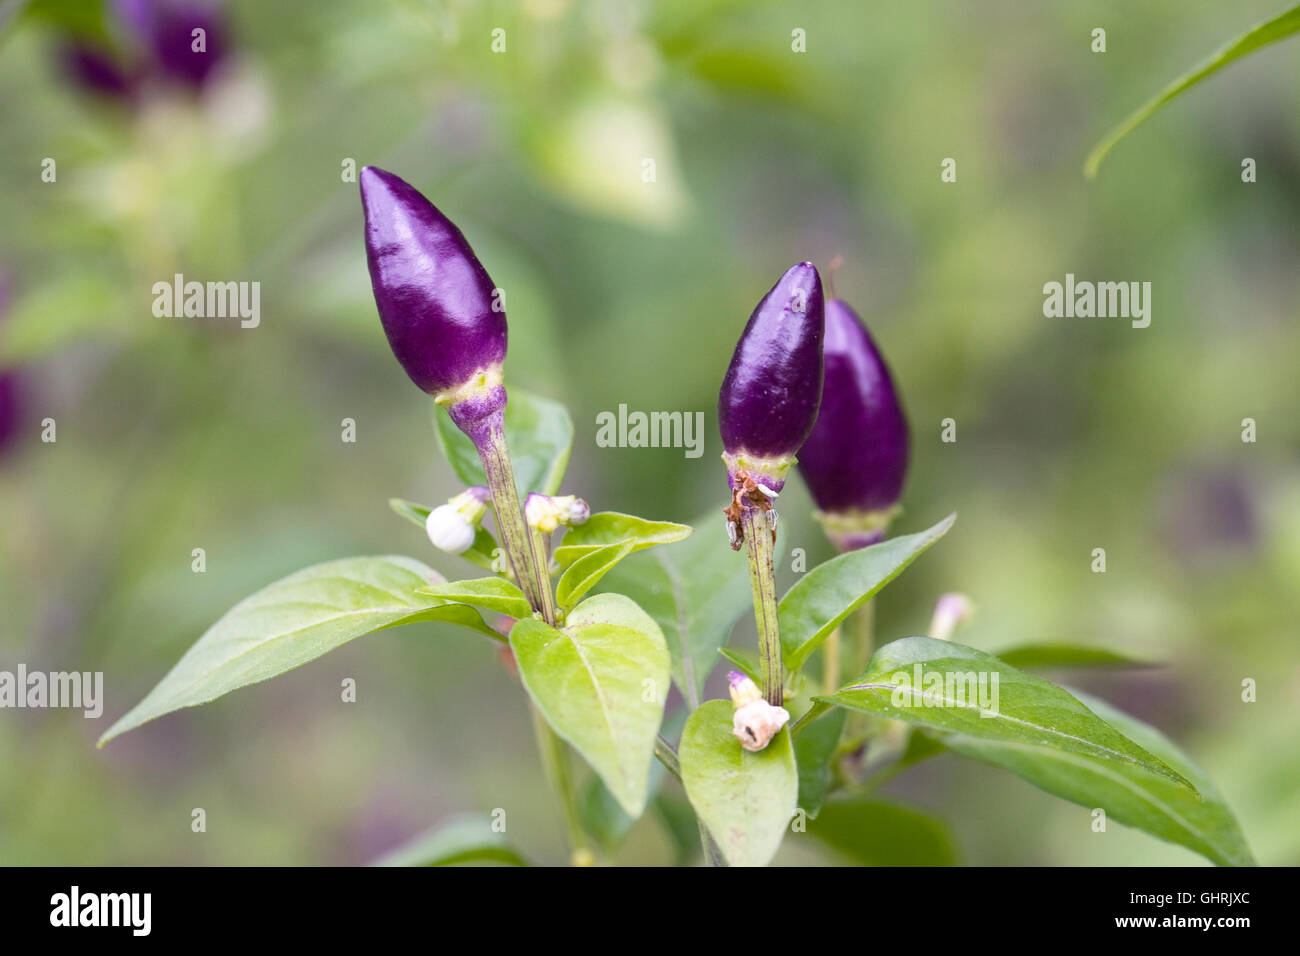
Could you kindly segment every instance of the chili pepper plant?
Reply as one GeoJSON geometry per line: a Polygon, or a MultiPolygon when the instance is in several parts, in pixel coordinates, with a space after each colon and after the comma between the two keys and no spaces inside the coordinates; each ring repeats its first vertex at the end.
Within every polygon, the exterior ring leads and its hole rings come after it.
{"type": "MultiPolygon", "coordinates": [[[[1033,675],[1043,665],[1090,662],[1082,648],[1030,643],[997,657],[949,639],[971,606],[960,594],[940,599],[929,636],[905,636],[878,646],[872,635],[871,602],[884,587],[953,527],[955,515],[893,538],[910,453],[908,427],[894,379],[860,318],[847,303],[826,294],[814,264],[802,261],[783,274],[753,310],[722,379],[718,408],[725,471],[719,471],[720,508],[701,527],[610,509],[594,511],[565,478],[573,427],[560,404],[506,385],[507,322],[502,295],[458,228],[410,184],[371,166],[360,177],[367,261],[382,328],[402,369],[436,407],[437,439],[465,490],[434,507],[393,499],[393,510],[424,528],[435,550],[460,557],[473,571],[450,581],[419,558],[385,554],[326,561],[271,584],[239,603],[208,630],[149,694],[105,733],[100,744],[149,721],[284,673],[363,635],[400,625],[437,620],[504,647],[530,703],[540,753],[562,809],[574,864],[609,860],[620,836],[653,805],[689,858],[717,865],[766,865],[789,835],[807,833],[860,862],[945,863],[954,859],[943,825],[873,794],[879,783],[924,760],[951,753],[998,767],[1081,807],[1081,827],[1103,814],[1225,864],[1251,863],[1251,854],[1231,812],[1203,772],[1161,733],[1099,700],[1033,675]],[[816,517],[837,553],[778,596],[774,568],[782,551],[778,500],[797,463],[817,505],[816,517]],[[726,647],[734,622],[752,605],[758,637],[756,652],[726,647]],[[729,699],[700,699],[720,656],[728,660],[729,699]],[[693,822],[664,795],[668,774],[680,779],[693,822]],[[674,683],[686,705],[685,724],[664,713],[674,683]],[[574,777],[574,752],[592,771],[581,787],[574,777]]],[[[430,835],[393,857],[394,862],[521,861],[500,836],[458,824],[430,835]]]]}

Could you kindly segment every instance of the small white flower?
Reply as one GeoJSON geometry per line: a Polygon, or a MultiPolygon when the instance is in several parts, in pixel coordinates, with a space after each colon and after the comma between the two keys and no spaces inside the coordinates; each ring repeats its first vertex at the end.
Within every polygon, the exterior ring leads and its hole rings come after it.
{"type": "Polygon", "coordinates": [[[790,714],[785,708],[772,705],[765,700],[759,699],[745,704],[737,709],[733,717],[733,732],[745,750],[756,752],[763,750],[771,740],[786,724],[790,718],[790,714]]]}
{"type": "Polygon", "coordinates": [[[456,506],[449,503],[434,508],[429,514],[426,520],[426,531],[433,545],[443,551],[453,554],[462,554],[472,545],[476,535],[475,527],[456,506]]]}
{"type": "Polygon", "coordinates": [[[556,530],[565,514],[557,504],[555,499],[548,496],[536,493],[530,493],[527,497],[525,504],[525,518],[530,527],[544,533],[550,533],[556,530]]]}

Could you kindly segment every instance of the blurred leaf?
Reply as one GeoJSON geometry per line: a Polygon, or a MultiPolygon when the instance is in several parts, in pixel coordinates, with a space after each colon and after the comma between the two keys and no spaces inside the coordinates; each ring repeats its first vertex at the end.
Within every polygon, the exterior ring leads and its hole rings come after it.
{"type": "Polygon", "coordinates": [[[1300,32],[1300,4],[1258,24],[1225,45],[1195,67],[1178,77],[1109,132],[1094,148],[1087,158],[1084,167],[1084,176],[1089,179],[1095,178],[1100,164],[1113,147],[1138,126],[1176,96],[1235,61],[1263,47],[1300,32]]]}
{"type": "Polygon", "coordinates": [[[835,752],[847,719],[848,711],[838,708],[813,720],[793,739],[799,782],[798,807],[805,811],[810,819],[817,819],[830,786],[832,773],[831,758],[835,752]]]}
{"type": "Polygon", "coordinates": [[[676,796],[660,795],[653,801],[653,807],[658,813],[674,849],[674,866],[685,866],[694,860],[701,852],[699,824],[689,801],[676,796]]]}
{"type": "Polygon", "coordinates": [[[923,637],[908,637],[879,648],[861,677],[828,697],[814,699],[947,732],[965,733],[974,738],[1026,745],[1044,753],[1057,750],[1086,755],[1110,765],[1141,768],[1161,774],[1192,789],[1192,784],[1155,756],[1121,735],[1066,691],[1041,678],[1022,672],[983,652],[952,642],[923,637]],[[993,706],[984,708],[977,700],[977,680],[982,678],[993,706]]]}
{"type": "MultiPolygon", "coordinates": [[[[495,571],[494,554],[498,547],[495,537],[486,528],[479,526],[476,531],[475,539],[470,548],[457,556],[479,567],[495,571]]],[[[388,503],[394,512],[410,521],[420,528],[422,532],[426,531],[426,522],[431,508],[401,498],[391,498],[388,503]]]]}
{"type": "Polygon", "coordinates": [[[690,526],[664,521],[653,521],[632,515],[615,512],[599,512],[591,515],[585,523],[568,530],[555,552],[555,560],[563,568],[598,549],[629,542],[635,551],[683,540],[694,531],[690,526]]]}
{"type": "Polygon", "coordinates": [[[945,534],[953,525],[956,515],[952,514],[924,532],[892,538],[877,544],[838,556],[810,570],[782,597],[778,608],[780,633],[785,667],[792,672],[799,671],[808,658],[846,617],[881,590],[896,577],[921,553],[945,534]]]}
{"type": "Polygon", "coordinates": [[[565,609],[571,607],[580,600],[611,570],[624,558],[634,550],[635,544],[629,541],[621,544],[608,546],[590,552],[569,566],[558,582],[556,597],[558,604],[565,609]]]}
{"type": "Polygon", "coordinates": [[[1103,808],[1109,818],[1197,852],[1220,865],[1254,865],[1252,854],[1233,814],[1204,771],[1156,729],[1120,711],[1100,699],[1075,693],[1100,718],[1193,783],[1198,793],[1132,765],[1065,751],[1030,741],[1000,741],[959,734],[942,736],[943,743],[952,751],[1013,772],[1043,790],[1087,808],[1103,808]]]}
{"type": "Polygon", "coordinates": [[[310,567],[269,585],[236,605],[201,637],[144,700],[116,722],[99,740],[99,747],[116,736],[172,711],[208,702],[234,690],[285,673],[363,635],[386,628],[419,621],[450,621],[501,640],[472,607],[445,603],[419,594],[417,589],[439,578],[436,572],[416,560],[398,556],[352,557],[310,567]]]}
{"type": "MultiPolygon", "coordinates": [[[[579,812],[585,830],[608,853],[616,850],[636,821],[626,813],[598,775],[593,774],[588,779],[579,800],[579,812]]],[[[651,763],[648,787],[649,798],[654,802],[667,772],[660,761],[656,760],[651,763]]]]}
{"type": "MultiPolygon", "coordinates": [[[[61,277],[38,288],[15,303],[4,322],[0,324],[0,366],[16,365],[46,356],[72,344],[101,340],[126,333],[131,330],[122,317],[124,311],[121,281],[91,272],[61,277]]],[[[170,320],[153,318],[146,303],[140,323],[155,322],[161,325],[170,320]]]]}
{"type": "Polygon", "coordinates": [[[829,847],[863,865],[887,867],[902,866],[953,866],[956,862],[954,843],[947,826],[941,821],[912,808],[872,798],[853,798],[828,801],[815,821],[808,824],[808,833],[829,847]]]}
{"type": "Polygon", "coordinates": [[[639,817],[644,807],[654,745],[662,717],[669,676],[669,660],[664,638],[655,622],[629,599],[617,594],[600,594],[582,603],[569,614],[564,627],[558,629],[532,618],[520,619],[510,631],[510,641],[523,683],[552,728],[586,759],[630,816],[639,817]]]}
{"type": "Polygon", "coordinates": [[[487,577],[477,579],[439,583],[417,589],[416,593],[459,603],[487,609],[514,618],[525,618],[531,616],[532,609],[520,588],[516,585],[499,577],[487,577]]]}
{"type": "Polygon", "coordinates": [[[674,679],[689,701],[699,694],[720,649],[726,642],[737,618],[753,605],[747,564],[744,556],[731,551],[721,530],[720,513],[716,511],[697,520],[695,524],[718,529],[714,534],[693,534],[691,538],[626,559],[604,579],[604,589],[629,595],[658,622],[669,645],[674,679]]]}
{"type": "Polygon", "coordinates": [[[1082,645],[1060,644],[1028,644],[997,651],[994,656],[1008,664],[1021,669],[1069,668],[1146,668],[1162,666],[1154,662],[1140,660],[1110,650],[1082,645]]]}
{"type": "Polygon", "coordinates": [[[468,863],[485,862],[525,867],[526,862],[506,841],[504,833],[494,832],[488,819],[466,816],[451,819],[425,832],[371,864],[386,867],[450,866],[468,863]]]}
{"type": "MultiPolygon", "coordinates": [[[[521,388],[511,386],[505,416],[506,437],[518,489],[522,499],[529,491],[553,495],[559,490],[570,455],[573,437],[573,424],[563,404],[533,394],[521,388]]],[[[438,407],[435,412],[436,431],[443,451],[457,476],[468,486],[488,484],[474,443],[451,420],[445,409],[438,407]]]]}
{"type": "Polygon", "coordinates": [[[762,866],[769,862],[779,848],[797,806],[798,778],[789,729],[785,728],[758,754],[744,750],[732,730],[734,708],[729,700],[709,700],[696,709],[687,720],[679,747],[683,785],[699,819],[705,824],[730,866],[762,866]]]}

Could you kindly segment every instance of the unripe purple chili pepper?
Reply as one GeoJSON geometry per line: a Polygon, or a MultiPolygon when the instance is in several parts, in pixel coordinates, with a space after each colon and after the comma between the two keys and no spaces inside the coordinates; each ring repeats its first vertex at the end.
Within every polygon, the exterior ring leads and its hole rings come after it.
{"type": "MultiPolygon", "coordinates": [[[[719,395],[719,420],[733,501],[724,509],[731,548],[747,547],[759,643],[762,690],[771,713],[782,712],[784,693],[773,563],[776,516],[771,503],[784,487],[785,476],[815,422],[822,392],[824,303],[820,278],[812,263],[804,262],[789,269],[754,309],[733,355],[719,395]]],[[[782,725],[775,723],[753,739],[756,750],[764,746],[782,725]]]]}
{"type": "Polygon", "coordinates": [[[805,261],[789,269],[755,308],[737,345],[720,390],[718,410],[724,455],[733,484],[737,471],[743,469],[759,484],[778,493],[783,486],[785,474],[815,423],[822,390],[824,304],[820,277],[811,263],[805,261]]]}
{"type": "Polygon", "coordinates": [[[897,513],[909,459],[909,432],[901,404],[887,366],[861,320],[843,300],[832,298],[825,304],[824,383],[821,405],[816,424],[799,453],[799,468],[819,509],[817,516],[834,544],[841,550],[850,550],[878,542],[884,535],[890,519],[897,513]]]}
{"type": "Polygon", "coordinates": [[[497,523],[516,576],[532,607],[553,625],[557,617],[546,567],[545,542],[526,527],[504,435],[504,412],[508,398],[502,380],[507,344],[506,317],[495,286],[458,228],[413,187],[394,174],[367,165],[360,176],[368,264],[379,315],[392,351],[412,381],[447,409],[452,421],[473,441],[479,453],[492,497],[497,523]]]}
{"type": "Polygon", "coordinates": [[[507,344],[507,324],[504,309],[499,307],[494,284],[458,228],[412,186],[391,173],[368,165],[361,171],[360,186],[366,221],[366,247],[371,279],[381,320],[392,350],[414,384],[448,406],[462,429],[466,427],[460,419],[480,418],[504,406],[506,393],[500,383],[507,344]],[[461,399],[476,398],[473,407],[456,412],[461,399]]]}

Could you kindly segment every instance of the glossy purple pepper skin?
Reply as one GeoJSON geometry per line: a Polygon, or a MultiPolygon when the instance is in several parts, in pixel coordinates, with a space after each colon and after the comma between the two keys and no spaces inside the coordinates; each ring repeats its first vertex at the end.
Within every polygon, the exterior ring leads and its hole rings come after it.
{"type": "Polygon", "coordinates": [[[811,263],[805,261],[789,269],[760,302],[750,318],[736,348],[721,387],[718,409],[721,436],[728,461],[738,458],[778,461],[795,455],[813,428],[822,394],[824,302],[820,277],[811,263]]]}
{"type": "MultiPolygon", "coordinates": [[[[819,509],[826,514],[889,512],[897,505],[902,493],[909,457],[909,432],[903,409],[887,366],[861,320],[843,300],[832,299],[825,304],[824,383],[821,406],[815,426],[799,453],[799,468],[819,509]]],[[[883,537],[883,529],[855,544],[866,544],[883,537]]]]}
{"type": "Polygon", "coordinates": [[[507,324],[504,310],[493,310],[495,286],[459,229],[413,187],[390,172],[368,166],[361,171],[360,188],[364,210],[367,259],[378,311],[391,348],[412,381],[424,391],[435,395],[461,388],[485,372],[498,374],[507,350],[507,324]]]}

